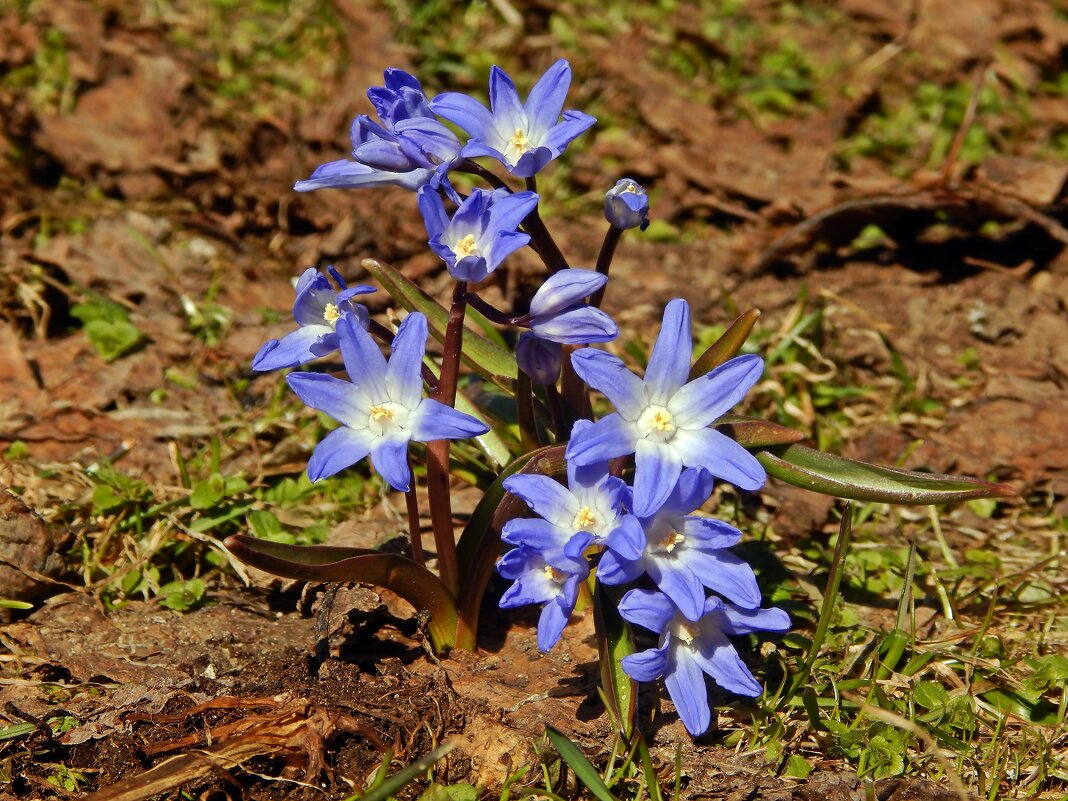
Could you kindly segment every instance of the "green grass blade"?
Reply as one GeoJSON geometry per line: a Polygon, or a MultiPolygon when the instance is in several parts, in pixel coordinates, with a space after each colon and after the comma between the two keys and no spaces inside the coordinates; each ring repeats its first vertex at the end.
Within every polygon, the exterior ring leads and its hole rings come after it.
{"type": "Polygon", "coordinates": [[[735,356],[740,351],[762,313],[758,309],[754,308],[747,311],[737,318],[728,328],[695,362],[689,374],[690,380],[706,374],[735,356]]]}
{"type": "Polygon", "coordinates": [[[546,726],[547,735],[562,758],[575,773],[580,782],[600,801],[618,801],[605,784],[602,778],[596,769],[586,758],[580,749],[562,733],[551,726],[546,726]]]}
{"type": "Polygon", "coordinates": [[[366,794],[351,796],[345,801],[384,801],[402,789],[411,782],[417,779],[437,762],[456,747],[456,741],[450,741],[442,744],[428,754],[387,778],[366,794]]]}

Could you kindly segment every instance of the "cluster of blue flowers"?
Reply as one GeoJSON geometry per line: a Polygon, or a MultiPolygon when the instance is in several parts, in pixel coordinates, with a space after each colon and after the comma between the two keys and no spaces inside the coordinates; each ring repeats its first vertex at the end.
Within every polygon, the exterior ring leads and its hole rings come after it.
{"type": "MultiPolygon", "coordinates": [[[[522,330],[515,355],[520,368],[533,382],[554,392],[566,355],[575,374],[614,404],[615,411],[595,421],[580,419],[573,426],[566,449],[567,486],[543,475],[514,474],[503,484],[538,516],[509,521],[502,539],[513,547],[498,563],[499,574],[514,582],[501,599],[501,607],[542,604],[537,646],[546,651],[557,642],[591,573],[605,585],[629,586],[618,611],[627,620],[658,635],[658,646],[623,659],[623,668],[639,682],[662,678],[689,732],[701,734],[711,725],[704,674],[728,690],[753,697],[762,691],[727,636],[788,629],[790,619],[779,609],[763,609],[753,570],[729,550],[742,536],[732,525],[694,514],[710,497],[715,477],[752,491],[764,485],[764,469],[748,451],[710,426],[740,401],[763,373],[762,359],[742,355],[690,380],[692,347],[689,308],[681,298],[670,302],[643,379],[607,352],[581,346],[615,340],[619,328],[596,303],[608,279],[606,270],[576,269],[546,262],[551,272],[521,317],[487,310],[491,317],[522,330]],[[630,486],[609,469],[633,454],[634,470],[630,486]]],[[[299,191],[396,185],[415,192],[430,246],[456,280],[474,286],[488,278],[509,254],[532,243],[544,258],[544,241],[531,243],[539,200],[533,177],[596,121],[588,114],[563,109],[572,74],[564,60],[554,63],[522,102],[511,79],[496,66],[490,71],[489,108],[467,95],[448,93],[429,99],[416,78],[396,68],[385,72],[385,85],[367,92],[379,120],[359,115],[351,127],[352,158],[325,164],[294,187],[299,191]],[[448,178],[452,170],[490,177],[493,188],[460,196],[448,178]],[[525,183],[525,191],[515,190],[471,159],[489,157],[525,183]],[[468,134],[463,142],[445,122],[468,134]]],[[[476,436],[489,430],[483,422],[423,395],[422,365],[427,337],[426,317],[413,312],[399,325],[388,362],[381,354],[367,310],[352,299],[374,288],[350,287],[332,267],[328,277],[310,268],[297,281],[294,313],[299,329],[264,346],[252,362],[255,370],[289,369],[340,349],[349,381],[314,372],[291,372],[287,382],[305,403],[328,414],[342,424],[317,446],[307,468],[312,481],[332,475],[369,455],[376,470],[396,489],[407,491],[413,482],[407,443],[476,436]]],[[[648,225],[648,196],[637,182],[623,178],[606,194],[605,211],[611,234],[648,225]]]]}

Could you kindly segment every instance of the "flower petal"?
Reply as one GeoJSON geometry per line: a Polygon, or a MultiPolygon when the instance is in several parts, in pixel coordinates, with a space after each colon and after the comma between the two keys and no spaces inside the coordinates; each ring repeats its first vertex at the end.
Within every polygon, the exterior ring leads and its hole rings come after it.
{"type": "Polygon", "coordinates": [[[608,277],[593,270],[568,268],[559,271],[549,277],[535,294],[530,303],[529,310],[532,316],[544,316],[560,312],[577,303],[583,302],[588,297],[604,286],[608,277]]]}
{"type": "Polygon", "coordinates": [[[752,386],[759,380],[763,372],[763,361],[758,355],[746,355],[731,359],[707,374],[685,384],[671,399],[668,405],[679,426],[685,428],[705,428],[739,403],[752,386]]]}
{"type": "Polygon", "coordinates": [[[500,231],[515,231],[523,221],[536,207],[539,201],[539,194],[529,191],[513,193],[494,193],[494,200],[489,210],[491,228],[500,231]]]}
{"type": "Polygon", "coordinates": [[[523,500],[533,512],[549,521],[566,528],[571,526],[580,506],[573,493],[556,481],[548,476],[532,474],[516,474],[506,478],[502,485],[505,489],[523,500]]]}
{"type": "Polygon", "coordinates": [[[713,429],[679,430],[671,443],[685,466],[690,467],[702,467],[714,476],[727,481],[744,490],[754,491],[761,488],[766,480],[766,472],[755,456],[729,437],[713,429]]]}
{"type": "MultiPolygon", "coordinates": [[[[496,128],[499,134],[503,126],[512,127],[525,127],[520,125],[525,116],[514,82],[502,69],[495,65],[491,68],[489,80],[489,98],[496,128]]],[[[511,135],[512,131],[508,130],[506,138],[511,135]]]]}
{"type": "Polygon", "coordinates": [[[525,546],[544,554],[549,550],[558,549],[562,550],[569,541],[570,533],[549,521],[541,518],[516,518],[507,522],[502,529],[502,541],[509,544],[525,546]]]}
{"type": "Polygon", "coordinates": [[[565,453],[566,460],[573,460],[579,465],[587,465],[607,460],[634,452],[635,442],[637,435],[632,424],[622,419],[618,413],[611,413],[595,423],[593,427],[574,436],[568,443],[565,453]]]}
{"type": "Polygon", "coordinates": [[[529,135],[534,141],[541,142],[550,129],[556,125],[560,117],[571,80],[571,69],[569,63],[563,58],[553,64],[539,79],[532,88],[524,105],[524,109],[530,128],[529,135]]]}
{"type": "Polygon", "coordinates": [[[621,665],[625,673],[633,679],[640,682],[648,682],[653,681],[663,675],[667,667],[668,658],[667,647],[650,649],[625,656],[621,661],[621,665]]]}
{"type": "Polygon", "coordinates": [[[394,489],[406,493],[410,489],[411,473],[408,460],[408,445],[409,441],[406,437],[394,435],[376,438],[371,447],[371,458],[374,467],[394,489]]]}
{"type": "Polygon", "coordinates": [[[537,646],[540,652],[547,652],[558,642],[568,622],[571,609],[567,609],[558,598],[548,601],[542,609],[537,628],[537,646]]]}
{"type": "Polygon", "coordinates": [[[333,328],[325,326],[305,326],[289,333],[280,340],[271,340],[262,347],[253,358],[251,366],[252,370],[259,372],[299,366],[321,355],[312,351],[312,346],[319,342],[320,338],[333,333],[333,328]]]}
{"type": "Polygon", "coordinates": [[[475,139],[490,141],[493,137],[493,116],[487,108],[470,96],[460,93],[451,92],[437,95],[430,103],[430,108],[434,113],[455,124],[475,139]]]}
{"type": "Polygon", "coordinates": [[[704,676],[689,647],[677,646],[671,650],[674,663],[665,680],[665,686],[687,731],[694,736],[699,736],[707,731],[711,722],[711,716],[704,676]]]}
{"type": "Polygon", "coordinates": [[[792,625],[788,614],[783,610],[776,608],[762,609],[758,608],[750,609],[739,608],[733,605],[729,605],[724,607],[724,613],[726,620],[725,630],[728,634],[739,635],[765,631],[776,632],[784,632],[789,630],[792,625]]]}
{"type": "Polygon", "coordinates": [[[430,240],[440,237],[446,229],[449,223],[449,219],[443,202],[438,192],[429,186],[423,186],[417,193],[417,199],[418,207],[424,222],[430,240]]]}
{"type": "MultiPolygon", "coordinates": [[[[706,470],[699,468],[686,468],[680,475],[676,485],[660,510],[661,514],[685,515],[701,507],[710,498],[713,488],[713,475],[706,470]]],[[[676,444],[674,439],[672,445],[676,444]]]]}
{"type": "Polygon", "coordinates": [[[741,538],[741,532],[737,529],[722,521],[712,518],[692,516],[686,516],[683,521],[682,531],[688,545],[706,550],[729,548],[738,543],[741,538]]]}
{"type": "Polygon", "coordinates": [[[719,686],[734,693],[751,697],[760,696],[762,688],[739,656],[736,650],[724,634],[718,631],[710,632],[704,629],[701,636],[695,640],[696,649],[692,657],[695,664],[712,677],[719,686]]]}
{"type": "Polygon", "coordinates": [[[593,116],[578,111],[570,110],[563,113],[563,121],[551,128],[542,140],[542,144],[551,151],[554,157],[559,156],[571,142],[595,124],[597,120],[593,116]]]}
{"type": "Polygon", "coordinates": [[[366,429],[372,400],[351,383],[326,374],[305,372],[294,372],[286,377],[287,383],[306,405],[323,412],[347,426],[359,429],[366,429]]]}
{"type": "Polygon", "coordinates": [[[572,364],[576,372],[589,386],[603,393],[626,420],[635,421],[649,404],[645,383],[626,367],[621,359],[603,351],[585,348],[572,353],[572,364]]]}
{"type": "Polygon", "coordinates": [[[347,372],[352,382],[359,388],[374,402],[384,401],[388,396],[385,379],[387,361],[372,338],[358,323],[352,316],[346,315],[339,319],[336,325],[342,357],[347,372]]]}
{"type": "Polygon", "coordinates": [[[675,487],[682,471],[683,463],[672,444],[658,443],[642,438],[636,442],[635,472],[632,510],[638,517],[645,518],[654,515],[663,505],[675,487]]]}
{"type": "Polygon", "coordinates": [[[645,572],[642,562],[637,562],[624,559],[612,550],[604,552],[598,565],[597,574],[598,581],[606,585],[616,585],[628,583],[634,581],[645,572]]]}
{"type": "Polygon", "coordinates": [[[705,596],[703,584],[685,563],[670,556],[648,555],[645,561],[646,569],[650,577],[661,591],[668,597],[685,617],[692,621],[698,620],[703,613],[705,596]]]}
{"type": "Polygon", "coordinates": [[[392,344],[392,352],[386,368],[385,383],[389,398],[409,410],[414,409],[421,401],[423,386],[421,368],[428,334],[427,319],[422,313],[415,312],[410,314],[402,321],[392,344]]]}
{"type": "Polygon", "coordinates": [[[622,597],[618,607],[620,615],[629,622],[647,629],[658,634],[664,631],[671,622],[676,612],[676,608],[670,599],[661,592],[645,589],[632,589],[622,597]]]}
{"type": "Polygon", "coordinates": [[[677,298],[670,301],[665,308],[662,325],[645,373],[645,378],[651,403],[666,405],[686,382],[689,373],[692,355],[689,306],[685,300],[677,298]]]}
{"type": "Polygon", "coordinates": [[[638,518],[633,515],[625,515],[620,518],[618,525],[608,536],[605,545],[623,560],[636,561],[643,557],[647,544],[647,539],[638,518]]]}
{"type": "Polygon", "coordinates": [[[540,338],[556,343],[577,345],[606,342],[616,339],[619,333],[618,327],[609,315],[599,309],[584,305],[576,305],[573,309],[556,313],[546,318],[535,317],[531,322],[531,330],[540,338]]]}
{"type": "Polygon", "coordinates": [[[724,549],[709,551],[688,547],[678,561],[693,573],[703,585],[724,596],[734,603],[746,608],[758,608],[762,599],[753,569],[743,560],[731,552],[724,549]]]}
{"type": "Polygon", "coordinates": [[[294,191],[305,192],[325,188],[364,188],[391,185],[399,186],[413,191],[430,182],[434,175],[434,170],[421,168],[406,172],[389,172],[378,170],[355,161],[341,160],[319,165],[309,178],[294,183],[294,191]]]}
{"type": "Polygon", "coordinates": [[[488,426],[475,418],[429,398],[424,398],[410,414],[409,423],[414,441],[427,442],[439,439],[459,439],[483,435],[489,430],[488,426]]]}
{"type": "Polygon", "coordinates": [[[308,462],[307,471],[310,481],[315,482],[333,475],[363,459],[370,451],[372,436],[366,429],[359,430],[346,427],[341,427],[329,433],[317,446],[308,462]]]}

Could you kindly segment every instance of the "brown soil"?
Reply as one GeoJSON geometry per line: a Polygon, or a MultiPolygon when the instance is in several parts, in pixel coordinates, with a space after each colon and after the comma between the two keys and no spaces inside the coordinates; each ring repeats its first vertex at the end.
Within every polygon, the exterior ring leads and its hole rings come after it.
{"type": "MultiPolygon", "coordinates": [[[[143,798],[146,782],[172,798],[179,784],[196,797],[347,797],[364,784],[387,752],[406,764],[452,736],[460,745],[437,769],[438,778],[495,787],[543,754],[544,723],[556,724],[596,757],[611,748],[611,727],[596,698],[596,651],[587,615],[549,656],[536,652],[532,614],[488,616],[479,652],[439,662],[427,655],[416,621],[400,602],[370,589],[345,589],[321,615],[315,587],[306,593],[265,579],[219,587],[211,605],[183,615],[143,601],[105,614],[92,588],[65,572],[62,554],[82,532],[64,526],[64,507],[90,492],[78,471],[103,455],[123,453],[122,468],[161,488],[176,485],[173,452],[201,448],[222,425],[248,430],[250,447],[226,455],[225,472],[259,476],[299,473],[307,452],[255,426],[280,378],[248,375],[250,354],[287,325],[262,323],[260,308],[285,310],[293,300],[289,279],[306,265],[335,263],[353,280],[363,257],[387,260],[440,295],[450,283],[431,256],[411,196],[400,191],[294,194],[288,187],[320,162],[342,157],[349,121],[386,65],[418,69],[380,6],[340,0],[329,6],[337,24],[314,33],[324,56],[312,101],[273,95],[259,105],[217,93],[220,66],[197,43],[208,35],[195,4],[167,4],[155,15],[133,2],[59,0],[0,17],[0,76],[28,68],[58,30],[68,46],[65,77],[42,99],[42,87],[0,80],[0,416],[0,448],[18,439],[29,446],[30,461],[0,462],[0,480],[19,491],[0,506],[0,596],[39,601],[33,613],[0,629],[0,725],[35,722],[35,733],[0,743],[0,798],[43,798],[99,789],[98,798],[143,798]],[[148,339],[139,349],[110,363],[102,362],[69,313],[87,289],[122,303],[148,339]],[[182,301],[211,299],[234,312],[227,335],[210,346],[191,332],[182,301]],[[82,772],[84,781],[66,788],[55,784],[59,765],[82,772]],[[152,396],[174,372],[194,378],[192,389],[171,380],[163,402],[152,396]],[[54,736],[46,721],[67,714],[78,723],[54,736]]],[[[546,37],[552,3],[517,3],[529,35],[505,46],[513,66],[535,70],[568,55],[578,77],[568,107],[585,108],[591,100],[625,127],[575,144],[567,193],[596,199],[576,208],[587,215],[617,175],[633,175],[654,188],[654,216],[684,232],[676,241],[623,240],[605,305],[632,337],[646,337],[666,298],[685,295],[704,325],[730,321],[729,305],[760,308],[769,329],[786,325],[802,288],[822,303],[836,336],[824,352],[878,396],[894,388],[891,345],[915,379],[914,396],[938,401],[943,412],[904,411],[891,425],[879,398],[853,404],[845,455],[886,463],[999,478],[1068,515],[1068,266],[1064,168],[1041,145],[1068,129],[1063,103],[1036,96],[1028,127],[994,157],[896,177],[882,163],[860,157],[847,172],[835,167],[833,147],[891,94],[890,84],[973,76],[977,64],[1033,87],[1053,73],[1068,46],[1068,24],[1042,0],[935,1],[916,5],[848,0],[809,50],[841,47],[855,92],[785,119],[747,115],[689,99],[662,60],[663,32],[637,23],[620,39],[592,39],[574,54],[546,37]],[[888,240],[863,251],[849,246],[873,222],[888,240]]],[[[860,798],[858,779],[841,764],[828,759],[805,781],[769,777],[763,761],[714,744],[746,719],[746,708],[725,706],[713,734],[694,745],[664,701],[650,728],[657,763],[670,775],[677,745],[684,747],[685,798],[860,798]]],[[[828,527],[830,503],[772,485],[760,510],[788,542],[828,527]]],[[[568,206],[549,223],[575,264],[593,264],[601,236],[568,206]]],[[[521,256],[501,276],[497,298],[509,303],[532,279],[534,262],[521,256]]],[[[877,798],[941,798],[945,791],[921,781],[880,781],[877,798]]],[[[986,543],[997,540],[996,523],[958,510],[955,518],[986,543]]],[[[671,42],[717,59],[716,43],[694,33],[671,42]]],[[[676,31],[699,30],[696,7],[682,2],[673,19],[676,31]]],[[[434,89],[476,88],[443,72],[421,76],[434,89]]],[[[795,414],[816,433],[812,408],[795,414]]],[[[771,385],[753,403],[771,405],[771,385]]]]}

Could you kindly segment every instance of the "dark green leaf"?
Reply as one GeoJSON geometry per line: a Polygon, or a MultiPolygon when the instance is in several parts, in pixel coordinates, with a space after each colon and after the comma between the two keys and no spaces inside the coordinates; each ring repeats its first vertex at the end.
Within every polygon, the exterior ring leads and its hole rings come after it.
{"type": "Polygon", "coordinates": [[[456,747],[456,740],[451,740],[439,746],[428,754],[389,777],[365,794],[358,796],[361,801],[386,801],[404,787],[424,774],[438,761],[450,752],[456,747]]]}
{"type": "Polygon", "coordinates": [[[598,582],[595,586],[594,595],[595,628],[598,646],[601,683],[614,718],[622,727],[621,734],[624,740],[629,740],[633,725],[636,706],[636,684],[621,668],[621,659],[635,652],[630,628],[617,610],[622,594],[616,587],[606,587],[598,582]]]}
{"type": "Polygon", "coordinates": [[[854,500],[904,504],[939,504],[989,497],[1008,497],[1017,494],[1011,487],[970,478],[904,470],[874,465],[820,452],[798,444],[773,447],[757,452],[756,456],[770,475],[788,483],[820,493],[854,500]]]}
{"type": "Polygon", "coordinates": [[[235,535],[224,542],[233,555],[245,563],[276,575],[304,581],[337,582],[363,582],[388,589],[407,601],[417,610],[430,612],[428,632],[435,649],[440,652],[452,647],[456,634],[456,603],[452,595],[437,576],[405,557],[362,549],[325,546],[299,546],[262,540],[244,535],[235,535]]]}

